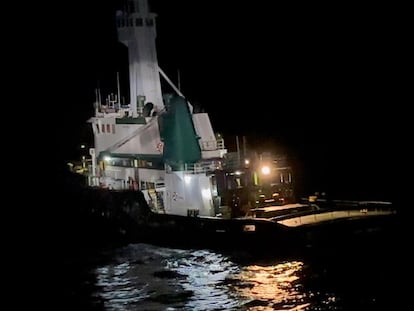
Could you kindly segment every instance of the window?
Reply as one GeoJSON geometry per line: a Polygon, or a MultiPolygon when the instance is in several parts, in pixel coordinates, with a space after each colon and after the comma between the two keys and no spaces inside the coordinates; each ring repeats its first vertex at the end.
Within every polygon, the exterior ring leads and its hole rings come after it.
{"type": "Polygon", "coordinates": [[[115,134],[115,124],[112,124],[112,134],[115,134]]]}
{"type": "Polygon", "coordinates": [[[110,133],[111,131],[111,129],[110,124],[108,124],[106,125],[107,133],[110,133]]]}
{"type": "Polygon", "coordinates": [[[136,26],[143,26],[143,19],[141,18],[136,18],[135,22],[136,26]]]}
{"type": "Polygon", "coordinates": [[[147,18],[146,21],[146,25],[149,26],[153,26],[154,24],[154,23],[153,19],[147,18]]]}

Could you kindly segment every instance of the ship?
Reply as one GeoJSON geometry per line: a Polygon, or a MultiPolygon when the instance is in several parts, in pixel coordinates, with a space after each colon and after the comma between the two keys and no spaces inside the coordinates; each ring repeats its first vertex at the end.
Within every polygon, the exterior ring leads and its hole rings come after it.
{"type": "Polygon", "coordinates": [[[223,136],[214,130],[208,113],[196,111],[186,97],[159,66],[157,58],[156,39],[156,14],[151,12],[147,0],[129,0],[123,10],[116,11],[116,23],[118,38],[128,49],[129,74],[129,103],[122,102],[120,91],[103,101],[97,91],[94,116],[89,119],[94,138],[94,146],[89,149],[91,160],[88,177],[88,201],[90,214],[113,220],[122,232],[134,239],[149,241],[153,243],[187,243],[198,246],[236,245],[238,241],[242,246],[267,244],[271,241],[293,245],[293,241],[309,236],[310,228],[344,228],[343,224],[358,224],[359,231],[368,222],[380,223],[397,213],[390,202],[367,201],[363,202],[331,201],[327,202],[320,198],[310,196],[306,202],[296,202],[291,168],[285,159],[271,154],[259,156],[244,152],[229,152],[225,145],[223,136]],[[163,92],[162,87],[165,83],[174,92],[163,92]]]}
{"type": "MultiPolygon", "coordinates": [[[[117,12],[116,16],[118,39],[128,48],[129,66],[129,104],[121,103],[121,95],[118,87],[118,94],[108,97],[103,103],[97,91],[97,99],[95,103],[95,115],[89,120],[94,135],[94,147],[89,150],[92,162],[88,182],[89,186],[117,191],[134,190],[142,192],[151,210],[157,213],[185,216],[192,215],[213,217],[228,212],[224,207],[231,205],[231,201],[241,200],[240,204],[252,203],[251,206],[256,206],[249,193],[249,199],[243,199],[241,188],[252,188],[251,178],[255,180],[254,185],[258,186],[259,171],[265,169],[262,175],[270,175],[272,170],[280,172],[287,169],[282,158],[266,154],[256,155],[239,152],[231,153],[226,149],[222,135],[213,130],[208,113],[195,111],[189,102],[158,65],[156,45],[156,15],[149,11],[148,1],[128,1],[125,9],[117,12]],[[174,90],[174,94],[161,92],[161,79],[174,90]]],[[[291,172],[281,173],[280,192],[287,192],[292,185],[291,172]]],[[[256,187],[257,200],[274,199],[269,189],[262,183],[261,187],[256,187]]],[[[284,194],[278,201],[293,196],[284,194]]]]}

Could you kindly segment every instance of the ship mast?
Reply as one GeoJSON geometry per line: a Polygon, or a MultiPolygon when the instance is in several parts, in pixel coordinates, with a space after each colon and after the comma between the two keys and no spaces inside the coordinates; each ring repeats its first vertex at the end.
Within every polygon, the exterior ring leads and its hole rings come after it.
{"type": "Polygon", "coordinates": [[[125,10],[117,12],[117,20],[118,40],[128,47],[129,69],[130,95],[130,105],[133,117],[138,117],[138,99],[144,97],[146,102],[151,102],[159,112],[164,109],[158,65],[156,48],[155,44],[156,32],[155,22],[156,14],[149,12],[147,0],[128,0],[125,10]]]}

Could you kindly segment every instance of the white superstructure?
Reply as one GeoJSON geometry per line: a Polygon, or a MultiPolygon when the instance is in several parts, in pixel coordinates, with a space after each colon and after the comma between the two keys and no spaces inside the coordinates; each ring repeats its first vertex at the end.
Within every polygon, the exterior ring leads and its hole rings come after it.
{"type": "Polygon", "coordinates": [[[160,131],[160,121],[166,110],[160,83],[161,76],[170,81],[158,66],[155,41],[156,37],[155,14],[150,12],[147,0],[129,0],[125,10],[116,12],[118,40],[128,47],[130,98],[129,104],[120,104],[120,94],[104,102],[97,96],[95,116],[90,119],[94,135],[94,147],[90,151],[92,158],[92,173],[90,177],[90,185],[118,190],[129,189],[141,190],[154,211],[187,216],[188,212],[210,216],[214,215],[213,199],[216,195],[213,171],[220,167],[222,158],[226,152],[222,139],[216,139],[208,114],[204,113],[192,114],[192,109],[189,105],[192,125],[198,138],[201,157],[196,163],[183,163],[182,168],[171,167],[164,155],[164,141],[160,131]]]}

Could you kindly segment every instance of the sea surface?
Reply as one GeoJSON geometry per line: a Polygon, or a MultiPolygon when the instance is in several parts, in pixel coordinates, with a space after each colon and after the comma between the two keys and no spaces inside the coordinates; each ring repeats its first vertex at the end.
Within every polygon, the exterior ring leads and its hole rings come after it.
{"type": "MultiPolygon", "coordinates": [[[[267,256],[248,253],[241,250],[221,252],[205,249],[180,249],[163,247],[142,243],[107,247],[81,252],[62,260],[58,288],[63,298],[57,309],[80,310],[246,310],[254,311],[281,310],[401,310],[401,306],[407,304],[403,292],[410,280],[407,276],[408,267],[413,265],[406,261],[402,244],[398,233],[390,236],[381,236],[374,240],[361,242],[355,241],[314,247],[310,246],[287,253],[282,250],[278,253],[267,256]]],[[[278,247],[269,240],[269,249],[278,247]]]]}

